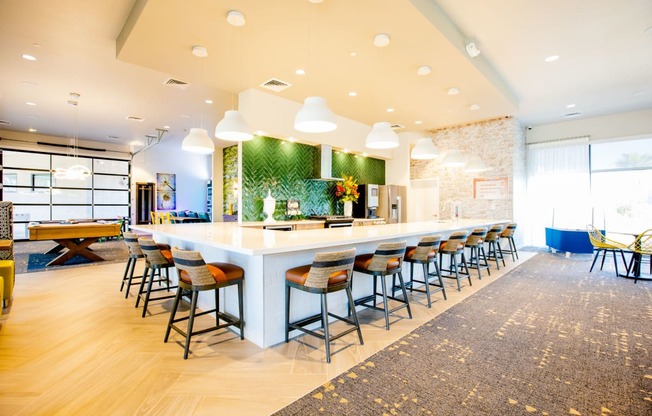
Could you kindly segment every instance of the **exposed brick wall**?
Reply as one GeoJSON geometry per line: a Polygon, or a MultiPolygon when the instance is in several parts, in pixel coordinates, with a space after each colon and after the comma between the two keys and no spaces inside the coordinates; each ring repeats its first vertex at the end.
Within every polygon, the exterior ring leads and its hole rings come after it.
{"type": "Polygon", "coordinates": [[[503,118],[466,125],[451,127],[430,132],[430,136],[441,155],[452,149],[458,149],[464,157],[477,156],[492,170],[478,173],[467,173],[461,168],[445,168],[441,166],[439,158],[434,160],[410,160],[410,179],[439,178],[440,219],[450,219],[450,201],[457,201],[462,203],[461,218],[495,218],[516,219],[519,209],[523,204],[525,193],[525,131],[518,121],[512,118],[503,118]],[[473,177],[490,178],[508,177],[509,199],[483,200],[473,199],[473,177]]]}

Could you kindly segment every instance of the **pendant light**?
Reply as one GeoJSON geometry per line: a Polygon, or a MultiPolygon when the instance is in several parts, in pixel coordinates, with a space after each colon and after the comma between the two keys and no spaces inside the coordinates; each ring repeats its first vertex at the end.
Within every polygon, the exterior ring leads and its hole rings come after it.
{"type": "Polygon", "coordinates": [[[442,160],[442,166],[447,167],[463,167],[466,163],[459,150],[454,149],[449,151],[448,151],[442,160]]]}
{"type": "Polygon", "coordinates": [[[433,143],[431,138],[422,138],[418,139],[417,143],[414,147],[411,152],[411,159],[425,160],[437,158],[438,153],[436,148],[433,143]]]}
{"type": "MultiPolygon", "coordinates": [[[[242,116],[239,111],[231,109],[225,112],[225,117],[215,126],[215,137],[219,139],[230,141],[247,141],[253,139],[252,129],[242,116]]],[[[245,17],[240,11],[232,10],[227,13],[227,22],[233,26],[237,27],[244,26],[245,22],[245,17]]],[[[242,60],[242,54],[240,57],[240,63],[242,60]]],[[[239,74],[241,71],[241,67],[238,72],[239,74]]]]}
{"type": "MultiPolygon", "coordinates": [[[[304,99],[304,104],[295,116],[294,127],[298,131],[306,133],[321,133],[333,131],[338,127],[333,113],[328,106],[325,98],[317,96],[310,96],[304,99]]],[[[310,13],[309,21],[308,40],[308,65],[311,66],[311,55],[310,51],[311,45],[312,17],[312,13],[310,13]]]]}
{"type": "Polygon", "coordinates": [[[90,177],[91,172],[89,168],[78,163],[77,124],[78,126],[78,101],[80,94],[74,92],[69,94],[68,104],[74,106],[73,135],[71,139],[71,148],[69,149],[69,153],[73,158],[73,164],[67,168],[56,168],[53,173],[55,178],[67,180],[85,180],[90,177]]]}
{"type": "Polygon", "coordinates": [[[391,127],[390,123],[386,122],[375,122],[371,131],[367,136],[365,146],[374,149],[387,149],[394,148],[399,146],[399,140],[398,136],[391,127]]]}
{"type": "Polygon", "coordinates": [[[303,107],[298,111],[295,117],[294,128],[299,131],[309,133],[319,133],[332,131],[337,128],[335,117],[331,110],[328,108],[326,100],[323,97],[313,96],[305,99],[303,107]]]}
{"type": "Polygon", "coordinates": [[[477,156],[474,156],[470,158],[470,159],[466,164],[464,170],[465,172],[469,172],[473,173],[478,172],[483,172],[491,170],[491,168],[486,167],[485,163],[477,156]]]}
{"type": "MultiPolygon", "coordinates": [[[[208,135],[207,131],[203,127],[203,107],[202,105],[201,114],[201,128],[191,128],[189,134],[182,140],[182,150],[200,154],[212,154],[215,150],[214,142],[208,135]]],[[[193,55],[204,59],[208,55],[207,48],[200,46],[193,46],[192,51],[193,55]]]]}

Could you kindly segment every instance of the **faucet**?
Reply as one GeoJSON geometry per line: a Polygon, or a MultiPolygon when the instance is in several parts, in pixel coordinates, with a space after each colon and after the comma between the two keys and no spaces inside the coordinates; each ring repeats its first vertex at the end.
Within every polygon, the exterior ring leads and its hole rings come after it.
{"type": "Polygon", "coordinates": [[[442,207],[444,210],[448,207],[450,207],[451,213],[451,220],[458,220],[460,215],[461,202],[450,199],[446,199],[442,205],[442,207]]]}

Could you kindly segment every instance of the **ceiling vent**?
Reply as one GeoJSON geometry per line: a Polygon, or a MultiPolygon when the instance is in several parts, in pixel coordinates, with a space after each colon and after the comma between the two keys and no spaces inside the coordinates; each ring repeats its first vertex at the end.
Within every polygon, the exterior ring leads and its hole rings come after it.
{"type": "Polygon", "coordinates": [[[268,80],[259,85],[261,87],[271,90],[275,92],[280,92],[292,86],[293,85],[289,83],[275,78],[272,78],[268,80]]]}
{"type": "Polygon", "coordinates": [[[143,122],[144,120],[144,118],[135,116],[128,116],[127,115],[126,120],[132,121],[143,122]]]}
{"type": "Polygon", "coordinates": [[[8,121],[4,120],[0,120],[0,125],[10,125],[12,124],[8,121]]]}
{"type": "Polygon", "coordinates": [[[188,87],[189,83],[184,81],[172,78],[169,78],[163,82],[164,85],[168,85],[176,88],[184,90],[188,87]]]}
{"type": "Polygon", "coordinates": [[[583,114],[580,112],[575,112],[571,113],[568,113],[563,116],[565,118],[572,118],[579,117],[583,114]]]}
{"type": "Polygon", "coordinates": [[[109,135],[108,135],[105,137],[109,140],[119,140],[120,138],[119,136],[109,135]]]}
{"type": "Polygon", "coordinates": [[[390,127],[395,130],[406,128],[404,127],[406,126],[396,123],[393,124],[392,123],[390,127]]]}

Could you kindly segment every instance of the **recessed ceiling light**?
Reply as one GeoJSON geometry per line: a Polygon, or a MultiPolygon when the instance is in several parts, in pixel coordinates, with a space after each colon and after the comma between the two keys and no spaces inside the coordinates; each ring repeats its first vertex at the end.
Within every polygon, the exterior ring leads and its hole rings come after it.
{"type": "Polygon", "coordinates": [[[323,2],[323,0],[307,0],[310,2],[314,4],[318,4],[323,2]]]}
{"type": "Polygon", "coordinates": [[[232,10],[227,13],[227,22],[232,25],[235,26],[239,27],[245,25],[246,22],[244,14],[240,12],[235,10],[232,10]]]}
{"type": "Polygon", "coordinates": [[[306,73],[305,69],[300,68],[295,71],[295,73],[298,75],[305,75],[306,73]]]}
{"type": "Polygon", "coordinates": [[[21,81],[21,85],[22,84],[29,87],[35,87],[39,85],[35,82],[27,81],[21,81]]]}
{"type": "Polygon", "coordinates": [[[20,56],[24,59],[31,61],[35,61],[38,59],[32,55],[27,54],[23,54],[20,56]]]}
{"type": "Polygon", "coordinates": [[[647,28],[644,32],[644,34],[648,36],[652,36],[652,27],[647,28]]]}
{"type": "Polygon", "coordinates": [[[565,107],[569,108],[573,108],[577,105],[575,104],[569,104],[565,107]]]}
{"type": "Polygon", "coordinates": [[[29,128],[28,131],[34,133],[32,132],[37,132],[37,130],[33,128],[29,128]]]}
{"type": "Polygon", "coordinates": [[[357,52],[350,52],[349,56],[350,55],[352,57],[353,57],[357,56],[357,52]]]}
{"type": "Polygon", "coordinates": [[[553,62],[559,59],[560,58],[559,55],[552,55],[545,58],[544,61],[548,63],[553,62]]]}
{"type": "Polygon", "coordinates": [[[416,123],[414,124],[419,124],[417,125],[424,123],[420,120],[418,120],[414,122],[416,123]]]}
{"type": "Polygon", "coordinates": [[[207,104],[213,104],[213,100],[209,99],[206,99],[205,102],[207,104]]]}
{"type": "Polygon", "coordinates": [[[451,96],[456,95],[457,95],[461,92],[460,91],[459,89],[455,87],[452,87],[448,89],[447,94],[451,96]]]}
{"type": "Polygon", "coordinates": [[[390,37],[388,34],[382,33],[378,33],[374,38],[374,45],[378,47],[384,47],[389,45],[390,43],[390,37]]]}
{"type": "Polygon", "coordinates": [[[192,53],[194,56],[201,57],[207,57],[208,55],[207,47],[206,49],[205,47],[198,45],[196,45],[192,47],[192,53]]]}
{"type": "Polygon", "coordinates": [[[132,146],[139,146],[143,145],[143,142],[141,141],[136,141],[138,140],[129,142],[129,145],[132,146]]]}
{"type": "Polygon", "coordinates": [[[432,68],[431,67],[427,65],[423,65],[418,68],[417,73],[418,75],[423,76],[430,74],[432,72],[432,68]]]}
{"type": "Polygon", "coordinates": [[[33,43],[32,46],[38,48],[42,47],[41,46],[41,45],[37,43],[33,43]]]}
{"type": "Polygon", "coordinates": [[[170,126],[166,125],[165,126],[164,124],[163,129],[168,130],[170,129],[170,126]]]}
{"type": "Polygon", "coordinates": [[[476,110],[480,109],[480,105],[478,104],[472,104],[468,107],[470,111],[471,110],[476,110]]]}
{"type": "Polygon", "coordinates": [[[36,106],[36,103],[32,102],[26,102],[26,105],[31,106],[36,106]]]}
{"type": "Polygon", "coordinates": [[[395,111],[394,108],[387,108],[386,111],[390,113],[394,112],[395,111]]]}
{"type": "Polygon", "coordinates": [[[357,92],[355,91],[351,91],[347,94],[351,97],[353,97],[357,96],[357,92]]]}

